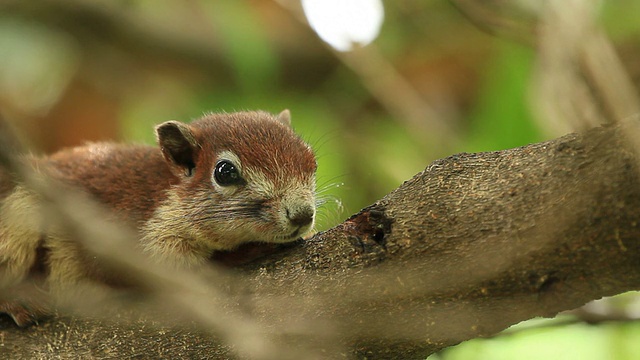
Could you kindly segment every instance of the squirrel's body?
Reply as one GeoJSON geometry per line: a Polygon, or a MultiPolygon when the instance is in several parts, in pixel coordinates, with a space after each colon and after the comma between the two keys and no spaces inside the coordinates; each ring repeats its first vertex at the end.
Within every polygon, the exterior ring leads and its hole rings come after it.
{"type": "Polygon", "coordinates": [[[84,146],[63,150],[39,161],[39,165],[47,169],[51,169],[48,175],[53,178],[88,192],[99,202],[116,210],[115,215],[137,227],[150,218],[159,204],[166,200],[169,186],[179,184],[179,179],[174,176],[167,165],[158,147],[143,145],[131,145],[108,143],[93,143],[84,146]]]}
{"type": "MultiPolygon", "coordinates": [[[[293,241],[312,229],[315,213],[315,158],[310,148],[290,129],[287,111],[275,116],[262,112],[208,115],[190,124],[171,121],[160,125],[155,129],[160,147],[99,143],[63,150],[50,156],[30,161],[34,168],[48,177],[82,190],[107,207],[114,220],[125,223],[138,229],[140,249],[154,260],[176,266],[192,267],[204,263],[214,251],[232,249],[247,241],[282,242],[293,241]]],[[[45,265],[48,283],[52,287],[80,282],[94,273],[77,243],[46,225],[38,215],[39,201],[37,196],[19,184],[14,184],[6,174],[0,174],[0,274],[0,286],[13,286],[22,282],[33,268],[45,265]]],[[[9,312],[21,326],[33,319],[20,317],[15,304],[0,297],[0,312],[9,312]]]]}

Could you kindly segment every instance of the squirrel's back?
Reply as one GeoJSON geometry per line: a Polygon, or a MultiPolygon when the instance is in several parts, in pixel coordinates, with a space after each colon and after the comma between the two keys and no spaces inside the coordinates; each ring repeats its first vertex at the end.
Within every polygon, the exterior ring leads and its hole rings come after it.
{"type": "Polygon", "coordinates": [[[138,225],[142,222],[148,220],[160,203],[166,199],[166,191],[171,185],[176,184],[178,180],[169,169],[158,147],[143,145],[129,145],[110,143],[90,143],[84,146],[62,150],[39,161],[51,177],[65,183],[82,189],[113,210],[117,218],[133,221],[138,225]]]}

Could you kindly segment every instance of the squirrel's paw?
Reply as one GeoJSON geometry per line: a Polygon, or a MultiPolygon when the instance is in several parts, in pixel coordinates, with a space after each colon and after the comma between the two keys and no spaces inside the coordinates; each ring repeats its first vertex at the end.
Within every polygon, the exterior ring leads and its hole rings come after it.
{"type": "Polygon", "coordinates": [[[0,299],[0,313],[6,314],[11,317],[17,326],[21,327],[25,327],[36,324],[40,321],[50,316],[51,313],[48,307],[40,303],[26,300],[6,300],[0,299]]]}

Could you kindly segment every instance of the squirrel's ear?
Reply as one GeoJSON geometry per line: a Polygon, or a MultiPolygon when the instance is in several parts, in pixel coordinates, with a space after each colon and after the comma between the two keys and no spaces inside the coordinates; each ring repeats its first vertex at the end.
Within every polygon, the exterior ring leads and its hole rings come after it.
{"type": "Polygon", "coordinates": [[[281,123],[287,126],[291,126],[291,118],[290,111],[287,109],[285,109],[277,115],[276,119],[281,123]]]}
{"type": "Polygon", "coordinates": [[[155,128],[158,142],[164,157],[168,161],[173,172],[177,175],[181,175],[192,176],[195,167],[197,151],[200,147],[195,138],[189,126],[177,121],[169,121],[159,125],[155,128]]]}

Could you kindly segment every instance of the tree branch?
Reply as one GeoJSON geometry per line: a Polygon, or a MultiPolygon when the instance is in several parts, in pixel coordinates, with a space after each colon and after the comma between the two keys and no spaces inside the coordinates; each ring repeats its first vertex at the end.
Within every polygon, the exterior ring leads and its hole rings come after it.
{"type": "MultiPolygon", "coordinates": [[[[233,283],[222,285],[237,304],[230,311],[240,311],[264,326],[267,338],[291,349],[304,349],[309,359],[317,353],[329,358],[346,353],[359,357],[417,359],[468,339],[492,335],[515,323],[538,316],[551,316],[601,297],[640,288],[640,184],[636,152],[627,145],[628,131],[637,131],[635,122],[624,127],[604,127],[546,142],[498,152],[456,155],[437,161],[384,198],[327,232],[236,268],[233,283]]],[[[156,322],[167,316],[147,320],[107,321],[64,316],[26,330],[6,327],[0,331],[0,357],[15,358],[91,355],[97,357],[127,358],[139,355],[164,358],[227,358],[235,354],[234,348],[208,333],[156,322]]]]}

